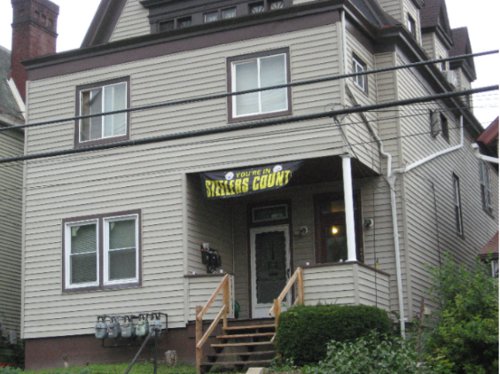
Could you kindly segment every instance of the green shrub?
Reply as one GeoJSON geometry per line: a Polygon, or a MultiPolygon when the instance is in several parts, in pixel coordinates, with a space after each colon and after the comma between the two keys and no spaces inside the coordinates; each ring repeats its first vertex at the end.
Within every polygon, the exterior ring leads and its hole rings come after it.
{"type": "Polygon", "coordinates": [[[325,357],[327,343],[332,340],[341,341],[351,340],[366,335],[373,330],[383,334],[391,333],[392,323],[386,312],[375,307],[363,306],[319,305],[317,306],[300,306],[294,307],[282,314],[276,337],[276,348],[279,355],[299,365],[321,361],[325,357]]]}
{"type": "Polygon", "coordinates": [[[303,370],[308,374],[332,374],[373,373],[382,374],[405,373],[414,373],[423,372],[423,368],[419,367],[416,352],[411,345],[400,337],[392,337],[382,336],[375,333],[371,333],[352,341],[343,342],[335,341],[330,342],[327,347],[327,351],[325,359],[320,362],[318,366],[311,367],[307,367],[303,370]]]}
{"type": "Polygon", "coordinates": [[[430,357],[441,357],[452,365],[455,373],[498,373],[498,279],[492,278],[484,264],[478,263],[471,269],[456,265],[451,259],[447,258],[442,267],[435,272],[435,293],[440,309],[437,314],[437,320],[427,346],[430,357]]]}

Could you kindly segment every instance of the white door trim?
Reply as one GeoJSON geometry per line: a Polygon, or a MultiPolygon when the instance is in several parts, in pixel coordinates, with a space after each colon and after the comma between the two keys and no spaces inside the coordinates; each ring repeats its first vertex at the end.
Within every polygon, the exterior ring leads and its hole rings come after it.
{"type": "MultiPolygon", "coordinates": [[[[290,238],[289,227],[288,223],[283,225],[265,226],[253,228],[250,228],[250,255],[251,287],[252,318],[268,318],[270,317],[268,312],[272,305],[271,303],[267,304],[257,304],[256,283],[256,269],[255,246],[255,238],[257,234],[268,232],[273,232],[280,231],[284,233],[285,240],[286,266],[286,270],[291,269],[290,248],[290,238]]],[[[289,296],[285,299],[288,304],[289,302],[289,296]]]]}

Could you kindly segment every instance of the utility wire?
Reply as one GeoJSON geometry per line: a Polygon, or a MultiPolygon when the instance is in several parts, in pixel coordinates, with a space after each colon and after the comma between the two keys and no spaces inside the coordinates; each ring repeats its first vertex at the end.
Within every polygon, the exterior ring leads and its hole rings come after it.
{"type": "Polygon", "coordinates": [[[338,115],[356,113],[397,106],[403,106],[450,98],[482,92],[497,90],[500,86],[496,85],[462,91],[454,92],[447,92],[428,96],[388,102],[384,103],[353,107],[349,108],[303,115],[239,124],[232,124],[229,126],[223,126],[202,130],[197,130],[131,140],[121,141],[105,144],[47,152],[35,153],[19,156],[0,158],[0,164],[11,162],[53,157],[95,151],[130,146],[150,144],[167,141],[180,140],[197,136],[206,136],[232,132],[242,130],[252,129],[283,124],[287,124],[316,119],[331,117],[338,115]]]}
{"type": "Polygon", "coordinates": [[[278,85],[246,90],[235,92],[228,92],[217,94],[197,96],[185,99],[172,100],[131,108],[106,112],[84,115],[68,117],[57,119],[32,123],[4,128],[0,128],[0,133],[14,129],[21,129],[55,124],[109,115],[134,112],[171,106],[180,105],[219,99],[259,92],[320,83],[373,74],[387,72],[421,66],[430,65],[442,62],[460,60],[473,57],[478,57],[493,54],[497,54],[499,50],[493,50],[471,54],[466,54],[452,57],[428,60],[383,68],[368,70],[361,72],[343,74],[341,75],[329,76],[313,79],[292,82],[278,85]]]}
{"type": "MultiPolygon", "coordinates": [[[[223,138],[211,139],[202,141],[198,140],[176,145],[169,145],[168,148],[181,147],[191,147],[204,144],[212,144],[224,142],[237,141],[243,139],[248,140],[249,136],[255,139],[266,137],[273,135],[300,133],[312,134],[315,132],[322,131],[327,128],[331,128],[331,123],[321,123],[323,124],[311,126],[307,128],[283,129],[277,129],[269,131],[264,134],[240,135],[227,136],[223,138]]],[[[399,114],[383,118],[384,121],[428,116],[431,109],[441,113],[452,112],[456,109],[447,109],[439,108],[436,110],[436,107],[430,103],[419,103],[417,108],[412,108],[411,111],[403,115],[399,114]]],[[[361,126],[365,124],[364,120],[358,121],[354,121],[348,117],[351,122],[342,124],[340,126],[361,126]]],[[[128,150],[125,152],[119,152],[113,153],[113,157],[126,154],[129,155],[138,152],[143,152],[144,150],[128,150]]],[[[399,108],[389,110],[377,110],[369,112],[374,114],[381,113],[393,113],[400,112],[399,108]]],[[[105,157],[105,155],[92,154],[86,157],[79,156],[78,160],[92,159],[94,160],[99,157],[105,157]]],[[[48,159],[33,160],[30,165],[40,163],[49,164],[48,159]]],[[[4,164],[3,167],[19,167],[20,161],[8,164],[4,164]]],[[[165,145],[147,148],[149,152],[165,148],[165,145]]],[[[76,160],[76,157],[66,157],[62,160],[76,160]]],[[[368,123],[377,123],[377,119],[370,120],[366,119],[368,123]]],[[[51,163],[61,163],[61,158],[55,160],[51,163]]],[[[450,127],[451,130],[456,127],[450,127]]],[[[365,144],[373,144],[371,142],[365,144]]]]}

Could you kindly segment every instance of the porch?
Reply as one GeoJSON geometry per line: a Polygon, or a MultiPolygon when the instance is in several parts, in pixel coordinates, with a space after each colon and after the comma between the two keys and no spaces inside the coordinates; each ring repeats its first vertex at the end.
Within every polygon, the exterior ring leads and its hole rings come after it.
{"type": "Polygon", "coordinates": [[[223,367],[235,368],[239,371],[248,366],[269,366],[275,356],[274,341],[281,313],[291,305],[341,304],[348,305],[370,305],[389,310],[389,275],[356,262],[316,266],[303,269],[299,266],[290,277],[285,286],[274,300],[268,313],[272,320],[258,320],[245,324],[235,323],[234,277],[228,273],[217,277],[211,276],[190,277],[190,307],[200,298],[200,285],[206,285],[220,279],[214,290],[205,303],[196,306],[194,316],[196,333],[195,337],[196,365],[198,374],[207,372],[215,365],[223,367]],[[206,319],[211,320],[211,324],[204,331],[203,324],[206,319]],[[213,333],[217,333],[214,340],[213,333]]]}
{"type": "MultiPolygon", "coordinates": [[[[186,181],[186,273],[188,295],[187,320],[194,321],[196,305],[203,305],[217,285],[217,275],[231,274],[231,297],[239,307],[239,318],[248,319],[269,318],[268,311],[295,269],[301,266],[304,270],[305,303],[309,305],[324,303],[376,305],[386,309],[390,308],[389,279],[378,259],[394,258],[390,247],[378,245],[375,240],[377,211],[376,193],[380,179],[376,172],[355,159],[342,155],[306,160],[294,172],[291,182],[282,188],[265,190],[259,193],[239,196],[235,198],[209,199],[206,195],[213,194],[215,190],[207,191],[199,173],[188,175],[186,181]],[[200,245],[215,249],[222,261],[212,275],[202,260],[200,245]]],[[[246,169],[226,169],[221,174],[235,176],[254,171],[246,169]]],[[[263,166],[262,170],[272,170],[273,165],[263,166]]],[[[283,302],[287,305],[293,301],[288,297],[283,302]]]]}

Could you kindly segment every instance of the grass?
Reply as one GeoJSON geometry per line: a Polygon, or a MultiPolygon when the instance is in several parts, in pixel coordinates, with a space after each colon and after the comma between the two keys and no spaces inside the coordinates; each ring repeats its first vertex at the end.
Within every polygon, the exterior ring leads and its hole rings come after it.
{"type": "MultiPolygon", "coordinates": [[[[56,369],[48,369],[32,371],[33,370],[21,371],[23,370],[6,369],[0,368],[0,374],[123,374],[129,364],[114,364],[104,365],[105,364],[96,365],[98,364],[81,367],[75,367],[56,369]]],[[[180,365],[173,367],[167,367],[164,365],[158,365],[157,374],[195,374],[197,370],[192,366],[180,365]]],[[[137,363],[133,368],[129,374],[149,374],[153,373],[153,365],[151,364],[137,363]]]]}

